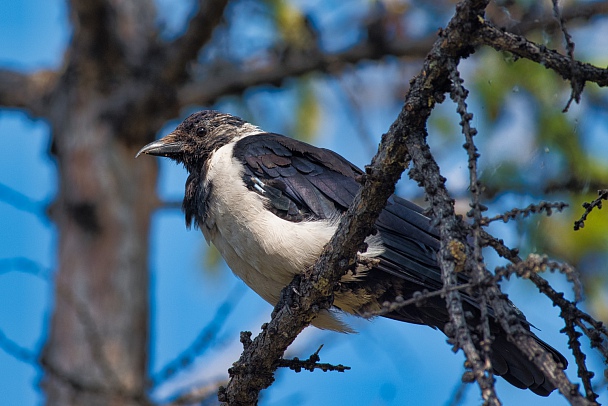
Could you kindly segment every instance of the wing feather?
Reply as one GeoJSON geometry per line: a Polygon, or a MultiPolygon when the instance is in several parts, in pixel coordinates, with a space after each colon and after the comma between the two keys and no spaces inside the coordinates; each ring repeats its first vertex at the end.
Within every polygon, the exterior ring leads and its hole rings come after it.
{"type": "MultiPolygon", "coordinates": [[[[276,134],[265,133],[243,138],[235,145],[234,156],[245,165],[244,179],[251,189],[265,196],[275,214],[290,221],[301,221],[307,219],[332,219],[347,209],[361,186],[355,178],[363,172],[336,153],[276,134]]],[[[438,235],[427,217],[422,214],[423,209],[404,199],[392,196],[376,223],[385,248],[378,269],[416,284],[418,290],[427,289],[438,289],[442,287],[441,274],[436,262],[436,252],[439,248],[438,235]]]]}
{"type": "MultiPolygon", "coordinates": [[[[235,146],[234,155],[244,166],[243,180],[251,190],[268,198],[268,208],[278,216],[289,221],[300,221],[320,219],[332,219],[347,209],[361,186],[356,180],[361,171],[336,153],[275,134],[267,133],[242,138],[235,146]]],[[[378,299],[380,304],[385,300],[394,300],[396,295],[411,297],[415,292],[424,290],[435,291],[441,289],[443,284],[436,258],[440,245],[438,233],[420,206],[393,195],[375,223],[384,247],[384,252],[377,257],[378,262],[367,274],[361,285],[377,286],[381,295],[378,299]]],[[[491,320],[490,326],[496,338],[492,346],[492,361],[496,373],[503,376],[514,385],[523,388],[528,387],[537,394],[547,396],[554,388],[535,365],[531,363],[502,335],[497,323],[491,320]]],[[[443,330],[449,318],[444,299],[436,297],[426,301],[423,306],[408,306],[389,313],[385,317],[412,323],[423,324],[443,330]]],[[[479,305],[475,299],[462,292],[465,311],[478,314],[479,305]]],[[[553,354],[554,359],[566,366],[567,362],[561,354],[530,332],[531,336],[553,354]]],[[[469,279],[460,273],[457,281],[465,284],[469,279]]],[[[493,309],[488,308],[489,314],[494,317],[493,309]]],[[[525,322],[525,317],[519,312],[520,319],[525,322]]]]}

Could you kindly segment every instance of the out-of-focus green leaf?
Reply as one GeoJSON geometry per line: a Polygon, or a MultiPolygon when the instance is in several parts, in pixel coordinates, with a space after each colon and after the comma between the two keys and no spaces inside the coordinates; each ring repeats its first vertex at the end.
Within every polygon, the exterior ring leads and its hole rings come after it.
{"type": "MultiPolygon", "coordinates": [[[[550,163],[562,166],[546,172],[556,174],[557,178],[545,180],[556,185],[564,184],[569,177],[581,183],[588,181],[595,184],[605,183],[608,179],[608,167],[605,162],[591,159],[585,149],[572,114],[562,112],[570,93],[569,83],[554,73],[541,66],[526,60],[515,60],[511,57],[483,50],[478,56],[483,62],[478,65],[484,69],[474,76],[472,82],[475,88],[473,92],[480,100],[483,109],[475,114],[485,115],[488,122],[493,123],[501,118],[506,99],[513,93],[521,93],[527,97],[534,108],[531,112],[535,126],[535,131],[528,135],[534,138],[534,144],[541,148],[548,148],[554,156],[550,163]]],[[[525,172],[526,168],[513,169],[503,163],[493,172],[492,182],[499,188],[507,188],[513,190],[525,190],[525,176],[517,176],[517,172],[525,172]]]]}
{"type": "Polygon", "coordinates": [[[586,279],[585,284],[586,294],[586,303],[591,309],[592,314],[597,318],[605,323],[608,322],[608,290],[606,282],[607,276],[595,275],[592,277],[586,279]]]}
{"type": "MultiPolygon", "coordinates": [[[[575,220],[579,219],[583,212],[582,203],[594,199],[595,195],[574,197],[570,207],[563,213],[541,218],[536,229],[536,236],[540,250],[554,255],[559,258],[576,266],[586,256],[596,252],[606,252],[608,248],[608,212],[600,210],[594,211],[585,223],[585,227],[578,231],[574,231],[573,226],[575,220]]],[[[605,264],[606,270],[606,277],[608,280],[608,264],[605,264]]]]}
{"type": "Polygon", "coordinates": [[[431,114],[429,121],[429,127],[433,128],[433,133],[440,135],[444,139],[451,139],[459,134],[460,129],[456,127],[454,122],[452,118],[444,115],[435,114],[431,114]]]}
{"type": "Polygon", "coordinates": [[[220,265],[224,262],[221,255],[215,246],[211,244],[203,250],[202,264],[203,272],[204,272],[210,275],[219,275],[220,265]]]}
{"type": "Polygon", "coordinates": [[[296,112],[295,130],[294,134],[298,134],[298,138],[306,142],[312,142],[317,131],[320,117],[320,109],[318,100],[314,89],[309,80],[304,79],[299,81],[296,87],[298,104],[296,112]]]}
{"type": "Polygon", "coordinates": [[[589,196],[576,197],[570,208],[562,213],[540,219],[529,223],[530,231],[529,235],[531,244],[535,245],[535,250],[572,265],[580,271],[584,283],[586,300],[592,314],[601,320],[608,322],[608,302],[607,298],[608,280],[608,262],[601,259],[606,257],[608,249],[608,213],[605,209],[592,212],[585,223],[585,227],[577,231],[573,231],[573,224],[575,220],[579,219],[584,210],[581,206],[583,201],[589,201],[596,197],[594,194],[589,196]],[[595,257],[596,260],[589,260],[595,257]]]}
{"type": "Polygon", "coordinates": [[[525,173],[520,166],[513,162],[508,161],[504,161],[499,164],[492,167],[481,172],[480,177],[481,182],[484,188],[484,194],[489,197],[493,196],[505,190],[514,191],[520,191],[526,183],[525,173]]]}
{"type": "Polygon", "coordinates": [[[564,107],[558,105],[567,101],[562,98],[569,85],[556,74],[533,62],[522,59],[516,60],[508,54],[500,54],[489,50],[479,52],[481,62],[478,66],[484,71],[477,71],[473,79],[477,91],[476,93],[482,103],[483,111],[491,122],[499,118],[501,109],[504,105],[505,100],[510,94],[525,91],[537,100],[542,106],[559,111],[564,107]]]}
{"type": "Polygon", "coordinates": [[[315,39],[306,21],[306,17],[301,13],[299,9],[289,2],[284,0],[267,0],[275,19],[276,26],[284,41],[291,46],[301,49],[312,48],[315,44],[315,39]]]}

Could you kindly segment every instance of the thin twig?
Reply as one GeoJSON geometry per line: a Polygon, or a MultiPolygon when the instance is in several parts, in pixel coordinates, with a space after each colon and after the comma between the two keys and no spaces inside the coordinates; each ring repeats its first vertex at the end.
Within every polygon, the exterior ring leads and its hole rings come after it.
{"type": "Polygon", "coordinates": [[[585,81],[580,79],[580,76],[577,71],[577,65],[574,56],[574,51],[575,45],[570,34],[566,28],[566,23],[562,15],[561,9],[558,4],[558,0],[552,0],[554,16],[558,22],[566,43],[567,54],[571,61],[572,77],[571,84],[572,90],[571,95],[563,111],[564,113],[568,111],[572,101],[580,102],[580,97],[584,87],[585,81]]]}
{"type": "Polygon", "coordinates": [[[498,278],[506,272],[513,272],[521,277],[529,279],[537,286],[540,291],[552,299],[553,303],[561,308],[561,312],[560,316],[565,322],[565,328],[561,330],[569,337],[569,346],[572,350],[578,369],[578,376],[582,379],[586,394],[586,398],[591,402],[595,402],[598,396],[593,390],[591,379],[595,374],[588,370],[585,362],[586,356],[582,350],[579,339],[582,334],[575,330],[575,325],[580,314],[578,309],[575,304],[565,299],[562,293],[558,293],[552,289],[547,281],[539,276],[538,273],[543,271],[549,266],[547,258],[532,254],[525,260],[518,263],[499,268],[495,271],[498,278]]]}
{"type": "Polygon", "coordinates": [[[169,362],[150,378],[148,385],[153,387],[158,386],[189,366],[193,363],[196,358],[205,352],[210,344],[216,337],[243,295],[243,285],[239,282],[229,293],[217,309],[215,314],[209,323],[201,331],[192,343],[175,358],[169,362]]]}
{"type": "Polygon", "coordinates": [[[587,217],[591,212],[595,208],[602,209],[602,200],[608,200],[608,189],[602,189],[598,191],[598,197],[591,202],[586,202],[582,205],[585,210],[585,212],[581,215],[580,219],[575,221],[574,226],[574,230],[576,231],[584,227],[584,222],[586,221],[587,217]]]}
{"type": "Polygon", "coordinates": [[[26,348],[21,346],[14,341],[7,337],[5,333],[0,328],[0,349],[1,349],[14,358],[24,363],[32,365],[36,365],[37,359],[37,355],[32,351],[26,348]]]}
{"type": "Polygon", "coordinates": [[[586,354],[582,350],[579,339],[583,334],[575,330],[576,317],[570,312],[563,312],[559,315],[565,320],[565,327],[559,332],[565,332],[569,339],[568,344],[569,348],[572,350],[578,370],[578,377],[582,380],[587,399],[594,403],[599,396],[594,392],[591,380],[594,376],[594,372],[589,371],[585,362],[586,358],[586,354]]]}
{"type": "Polygon", "coordinates": [[[455,285],[430,292],[426,290],[419,292],[415,292],[410,299],[405,299],[400,296],[398,296],[394,302],[387,302],[383,303],[381,309],[366,312],[360,315],[365,318],[369,318],[386,315],[405,307],[413,305],[420,306],[428,299],[439,296],[444,296],[449,292],[466,290],[472,287],[473,285],[469,283],[455,285]]]}
{"type": "Polygon", "coordinates": [[[477,134],[477,130],[471,125],[473,115],[468,112],[466,101],[469,92],[463,85],[463,81],[459,74],[456,61],[450,60],[449,66],[452,88],[450,95],[457,106],[457,111],[461,118],[460,123],[465,140],[464,147],[468,154],[469,188],[471,195],[471,209],[466,215],[473,218],[472,232],[473,258],[468,258],[472,280],[476,290],[476,295],[479,299],[480,318],[479,322],[482,338],[480,342],[480,350],[483,361],[483,370],[477,371],[473,367],[473,372],[482,392],[485,401],[489,404],[495,404],[499,403],[494,385],[493,369],[490,357],[493,338],[490,332],[488,312],[488,301],[485,293],[487,289],[479,289],[478,285],[485,277],[485,270],[482,252],[482,245],[480,234],[482,219],[482,212],[488,208],[480,203],[481,185],[479,180],[477,167],[479,155],[473,137],[477,134]]]}
{"type": "Polygon", "coordinates": [[[340,364],[336,365],[325,363],[319,363],[320,359],[319,354],[324,345],[322,345],[306,360],[299,360],[296,356],[292,359],[280,359],[278,367],[286,367],[298,373],[303,369],[312,372],[316,369],[320,369],[324,372],[332,371],[343,372],[352,368],[340,364]]]}
{"type": "Polygon", "coordinates": [[[0,183],[0,200],[19,210],[33,214],[44,220],[46,222],[48,219],[44,210],[44,202],[37,201],[14,189],[6,185],[0,183]]]}
{"type": "Polygon", "coordinates": [[[546,212],[547,216],[551,216],[554,208],[561,213],[564,208],[570,206],[566,203],[562,202],[550,202],[542,201],[537,204],[531,204],[527,207],[523,209],[515,208],[502,214],[500,214],[490,218],[484,217],[481,220],[481,224],[485,226],[495,221],[501,220],[505,223],[512,219],[514,219],[518,216],[527,217],[531,214],[546,212]]]}

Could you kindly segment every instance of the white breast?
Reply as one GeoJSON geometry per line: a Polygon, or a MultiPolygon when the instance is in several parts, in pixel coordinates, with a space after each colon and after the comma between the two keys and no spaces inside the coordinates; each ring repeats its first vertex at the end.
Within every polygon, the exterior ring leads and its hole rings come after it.
{"type": "MultiPolygon", "coordinates": [[[[284,220],[264,208],[264,197],[248,189],[242,179],[242,165],[233,155],[234,142],[217,150],[211,157],[206,179],[211,184],[208,208],[208,220],[201,228],[207,240],[215,245],[234,273],[265,300],[274,305],[278,302],[282,288],[290,282],[296,274],[303,272],[314,263],[336,230],[336,225],[328,221],[300,222],[296,223],[284,220]]],[[[347,328],[330,313],[316,319],[313,324],[319,327],[345,331],[347,328]]],[[[375,249],[374,255],[378,255],[382,250],[375,249]]]]}
{"type": "Polygon", "coordinates": [[[335,231],[335,226],[323,221],[294,223],[282,219],[264,208],[264,197],[248,189],[242,179],[242,164],[232,156],[233,144],[228,144],[215,152],[211,158],[206,180],[212,184],[208,213],[209,223],[203,231],[207,239],[214,243],[233,271],[253,289],[269,302],[276,303],[282,288],[292,280],[294,275],[304,271],[313,263],[335,231]]]}

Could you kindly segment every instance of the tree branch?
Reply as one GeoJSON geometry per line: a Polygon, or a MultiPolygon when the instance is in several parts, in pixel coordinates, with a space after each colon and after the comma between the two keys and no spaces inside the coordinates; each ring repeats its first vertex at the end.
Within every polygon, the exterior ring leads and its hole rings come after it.
{"type": "Polygon", "coordinates": [[[532,214],[545,212],[547,216],[551,216],[554,209],[560,212],[569,204],[562,202],[552,202],[542,201],[537,204],[531,204],[523,209],[515,208],[504,213],[496,215],[490,218],[484,217],[480,219],[480,224],[485,226],[495,221],[501,220],[506,223],[508,221],[516,218],[520,215],[525,218],[532,214]]]}
{"type": "MultiPolygon", "coordinates": [[[[564,298],[563,293],[556,292],[545,279],[537,274],[547,268],[555,268],[566,274],[569,280],[574,282],[576,300],[580,300],[581,288],[572,268],[568,266],[562,266],[537,255],[531,255],[525,262],[518,256],[516,250],[510,250],[503,242],[492,237],[484,232],[483,238],[489,246],[493,247],[499,255],[509,260],[513,265],[502,267],[496,269],[496,278],[499,279],[512,273],[532,281],[540,291],[552,300],[553,304],[561,308],[561,316],[567,325],[563,331],[569,336],[569,346],[573,350],[579,370],[579,376],[588,382],[584,383],[587,394],[587,400],[581,397],[577,387],[569,381],[563,372],[555,374],[555,362],[540,352],[538,344],[534,342],[524,343],[520,349],[544,371],[541,365],[545,364],[552,380],[571,404],[591,405],[596,404],[595,400],[596,396],[591,387],[590,379],[594,374],[587,370],[578,339],[579,335],[574,330],[574,325],[580,327],[590,339],[592,347],[597,347],[604,357],[604,361],[608,360],[608,351],[603,344],[608,336],[605,326],[577,308],[576,304],[564,298]],[[592,325],[589,329],[583,325],[583,321],[592,325]]],[[[516,344],[520,345],[521,340],[526,340],[525,333],[521,334],[521,325],[513,322],[512,309],[499,305],[495,310],[498,319],[516,344]]]]}
{"type": "MultiPolygon", "coordinates": [[[[391,54],[400,57],[424,58],[435,40],[435,34],[425,38],[409,40],[401,37],[385,42],[383,52],[378,52],[377,45],[370,40],[338,54],[326,54],[304,50],[293,50],[284,58],[276,57],[263,66],[250,70],[243,68],[246,63],[234,65],[222,60],[204,69],[203,77],[194,80],[183,85],[179,90],[178,98],[181,106],[194,104],[203,105],[211,105],[220,97],[230,94],[240,94],[248,88],[261,85],[279,85],[288,77],[300,76],[312,72],[327,72],[334,73],[342,69],[347,64],[353,64],[366,60],[377,60],[391,54]]],[[[605,13],[608,3],[598,6],[578,8],[566,8],[563,13],[563,19],[588,18],[591,12],[605,13]]],[[[572,63],[569,58],[529,42],[537,48],[536,53],[554,53],[558,56],[550,55],[549,59],[558,60],[561,67],[570,69],[572,63]]],[[[588,80],[596,81],[592,77],[605,75],[601,69],[582,64],[591,67],[594,76],[590,76],[588,80]]],[[[521,25],[520,31],[527,32],[537,27],[537,25],[521,25]]],[[[500,50],[511,51],[508,49],[500,49],[498,43],[506,41],[496,39],[496,44],[486,43],[500,50]]],[[[489,22],[483,23],[501,32],[489,22]]],[[[525,38],[510,34],[527,42],[525,38]]]]}
{"type": "MultiPolygon", "coordinates": [[[[364,186],[359,192],[340,223],[337,231],[310,273],[295,278],[293,282],[283,290],[282,298],[275,308],[272,319],[253,342],[243,338],[245,349],[239,360],[231,370],[231,379],[227,388],[220,389],[219,400],[234,404],[255,404],[260,390],[271,384],[278,361],[287,347],[320,310],[329,308],[331,304],[333,287],[346,270],[355,263],[356,254],[366,236],[370,234],[377,216],[394,190],[394,186],[410,159],[410,154],[417,155],[418,163],[427,162],[430,154],[425,142],[426,122],[435,103],[444,99],[444,92],[450,89],[446,67],[448,58],[466,57],[472,51],[470,34],[480,25],[480,15],[486,5],[486,1],[466,1],[459,4],[455,15],[428,55],[421,73],[413,81],[404,106],[397,120],[383,137],[379,151],[366,171],[364,186]],[[421,156],[421,145],[426,150],[421,156]]],[[[434,202],[435,218],[439,219],[442,238],[442,247],[438,257],[448,292],[446,299],[450,307],[450,316],[459,333],[466,337],[457,344],[465,347],[466,357],[479,365],[479,357],[470,337],[466,338],[468,331],[458,293],[452,290],[455,261],[446,259],[452,258],[449,242],[455,237],[465,239],[454,213],[452,200],[445,192],[442,205],[434,202]]],[[[442,186],[445,181],[436,168],[434,179],[442,186]]],[[[430,190],[433,186],[425,183],[425,189],[430,190]]],[[[492,389],[484,388],[484,396],[492,389]]]]}
{"type": "MultiPolygon", "coordinates": [[[[595,2],[577,2],[565,6],[562,11],[561,15],[563,22],[570,22],[578,20],[588,21],[597,16],[608,14],[608,1],[599,1],[595,2]]],[[[559,28],[559,23],[555,18],[553,13],[544,13],[541,15],[530,15],[524,20],[508,28],[512,33],[521,34],[540,28],[546,31],[554,30],[559,28]]]]}
{"type": "MultiPolygon", "coordinates": [[[[471,277],[471,281],[476,285],[472,295],[479,298],[480,317],[479,325],[482,335],[479,345],[479,355],[481,359],[479,364],[472,363],[473,373],[482,390],[482,394],[486,403],[491,404],[499,403],[495,390],[492,364],[490,358],[493,338],[490,332],[488,312],[488,299],[479,285],[488,278],[484,265],[482,250],[481,235],[482,212],[488,208],[481,204],[481,183],[478,177],[478,159],[480,155],[474,141],[473,137],[477,134],[477,130],[470,124],[474,114],[469,113],[466,102],[469,92],[463,85],[463,81],[459,74],[456,60],[450,60],[448,66],[452,88],[450,94],[451,98],[457,106],[457,111],[461,118],[460,123],[465,140],[464,148],[466,149],[468,157],[469,181],[469,188],[471,195],[471,210],[466,215],[474,219],[471,228],[473,250],[468,254],[471,277]]],[[[465,242],[459,240],[460,244],[465,242]]],[[[466,324],[462,327],[468,328],[466,324]]]]}
{"type": "Polygon", "coordinates": [[[19,257],[0,258],[0,275],[8,273],[12,271],[19,272],[36,276],[43,280],[48,281],[50,280],[53,273],[52,269],[46,267],[42,264],[29,258],[18,256],[19,257]]]}
{"type": "Polygon", "coordinates": [[[204,353],[209,347],[210,343],[216,339],[219,332],[240,300],[243,296],[243,285],[239,283],[232,289],[217,309],[215,314],[211,320],[201,331],[192,343],[175,358],[167,363],[156,373],[149,379],[149,386],[153,387],[157,387],[181,371],[189,367],[197,357],[204,353]]]}
{"type": "Polygon", "coordinates": [[[321,345],[307,360],[301,360],[296,357],[292,359],[279,359],[279,367],[289,368],[297,373],[301,372],[302,369],[312,372],[316,369],[320,369],[324,372],[331,371],[344,372],[352,368],[340,364],[336,365],[325,363],[319,363],[320,359],[319,353],[324,345],[321,345]]]}
{"type": "Polygon", "coordinates": [[[598,192],[599,197],[595,199],[591,202],[586,202],[582,205],[585,210],[579,219],[574,222],[574,230],[576,231],[584,227],[584,224],[588,216],[594,208],[602,209],[602,200],[608,200],[608,189],[599,189],[598,192]]]}
{"type": "Polygon", "coordinates": [[[56,72],[45,70],[29,74],[19,72],[5,69],[0,69],[0,106],[23,109],[35,116],[41,116],[45,114],[46,107],[45,103],[59,76],[56,72]]]}
{"type": "MultiPolygon", "coordinates": [[[[566,326],[563,330],[569,337],[569,346],[572,350],[579,370],[578,375],[582,380],[587,396],[587,402],[578,396],[572,399],[562,391],[566,388],[570,388],[570,396],[579,390],[560,373],[555,377],[560,383],[560,391],[574,404],[596,404],[597,395],[592,390],[591,379],[595,374],[588,370],[585,363],[586,356],[582,351],[578,338],[582,335],[573,328],[586,316],[577,308],[575,304],[565,299],[562,294],[555,291],[544,278],[537,273],[549,268],[560,268],[558,265],[538,255],[531,255],[524,261],[517,257],[512,258],[513,265],[496,269],[497,279],[514,272],[519,277],[530,279],[537,287],[539,291],[551,299],[555,305],[561,308],[560,316],[564,319],[566,326]]],[[[598,336],[602,334],[606,335],[606,330],[599,325],[600,329],[596,330],[598,336]]],[[[544,360],[539,359],[540,362],[546,362],[551,360],[544,360]]],[[[589,334],[594,346],[593,336],[589,334]]],[[[566,272],[572,272],[572,269],[567,269],[566,272]]],[[[504,324],[502,318],[500,322],[504,324]]]]}
{"type": "Polygon", "coordinates": [[[572,81],[574,80],[589,81],[593,82],[602,87],[608,86],[608,70],[596,67],[590,64],[574,60],[555,51],[530,41],[521,36],[504,31],[496,27],[489,22],[483,21],[476,44],[490,46],[498,51],[504,51],[509,52],[519,57],[529,59],[557,72],[563,79],[572,81]]]}
{"type": "Polygon", "coordinates": [[[162,69],[161,77],[169,83],[177,82],[186,77],[187,65],[195,60],[200,50],[210,39],[214,30],[220,22],[227,4],[229,0],[198,0],[198,10],[189,22],[188,27],[184,34],[170,43],[164,45],[163,50],[163,60],[166,62],[162,69]]]}
{"type": "MultiPolygon", "coordinates": [[[[415,167],[410,170],[410,176],[423,186],[430,201],[434,219],[438,222],[442,242],[438,258],[445,284],[449,284],[454,266],[460,261],[467,261],[466,268],[481,272],[488,273],[486,269],[479,269],[470,263],[472,256],[466,251],[467,243],[463,235],[465,227],[461,219],[455,215],[452,200],[445,186],[445,179],[440,174],[439,169],[431,154],[425,138],[427,133],[421,124],[418,129],[409,131],[410,136],[405,139],[415,167]]],[[[528,358],[534,361],[539,368],[572,404],[586,404],[587,402],[568,379],[549,354],[540,347],[529,335],[513,313],[512,307],[496,285],[488,287],[484,292],[496,314],[496,318],[509,337],[528,358]]],[[[438,54],[435,61],[436,70],[427,73],[428,78],[432,75],[441,78],[447,75],[448,60],[446,54],[438,54]]],[[[470,24],[479,26],[479,31],[475,34],[482,37],[487,35],[489,25],[478,15],[466,21],[470,24]]],[[[458,337],[457,344],[464,349],[469,361],[478,362],[479,357],[475,349],[467,351],[468,343],[465,337],[458,337]]],[[[458,322],[462,323],[457,316],[463,307],[455,305],[453,309],[449,307],[453,328],[459,331],[458,322]]],[[[443,94],[437,99],[437,87],[426,86],[435,91],[423,98],[430,106],[434,100],[441,101],[443,94]]],[[[453,303],[461,304],[458,292],[453,292],[446,297],[449,306],[453,303]]],[[[460,30],[451,31],[449,24],[443,35],[448,43],[451,35],[464,35],[460,30]]],[[[457,44],[476,43],[482,39],[469,38],[451,39],[457,44]]],[[[571,60],[564,58],[569,72],[571,60]]],[[[458,8],[466,8],[469,3],[460,3],[458,8]]],[[[411,85],[414,90],[420,77],[411,85]]],[[[421,114],[412,108],[408,110],[421,114]]],[[[497,30],[500,34],[511,35],[497,30]]],[[[431,57],[436,55],[431,51],[431,57]]],[[[481,389],[485,397],[486,392],[481,389]]]]}
{"type": "Polygon", "coordinates": [[[377,60],[389,55],[402,57],[423,58],[431,47],[436,38],[436,34],[420,40],[405,41],[402,37],[386,45],[386,54],[379,54],[374,44],[366,42],[338,54],[327,54],[295,50],[289,53],[285,59],[277,57],[260,68],[249,70],[221,61],[216,65],[205,68],[206,75],[202,78],[185,84],[179,89],[179,99],[181,105],[197,104],[202,105],[211,105],[220,97],[229,94],[239,94],[249,88],[259,85],[279,85],[288,77],[299,76],[312,72],[335,72],[343,69],[346,65],[360,62],[364,60],[377,60]]]}

